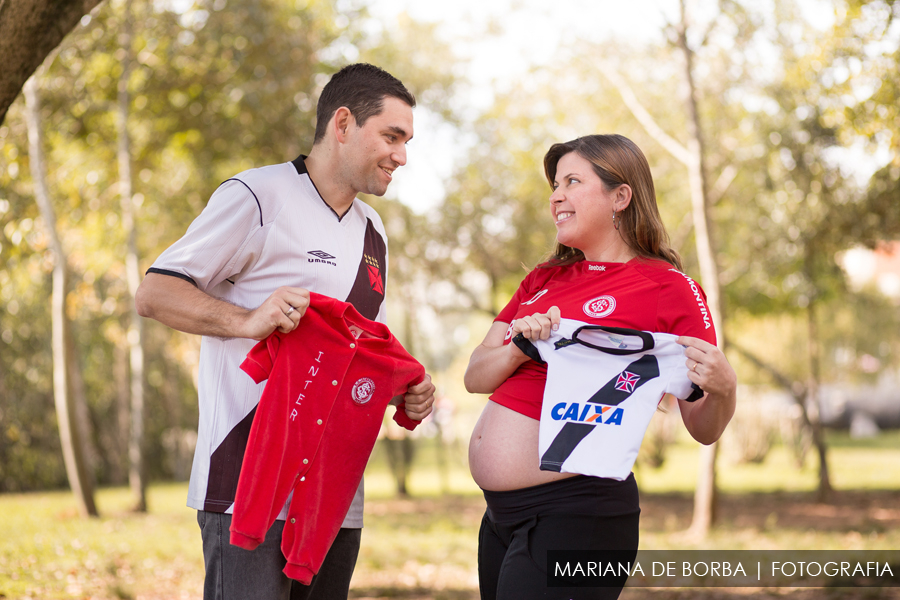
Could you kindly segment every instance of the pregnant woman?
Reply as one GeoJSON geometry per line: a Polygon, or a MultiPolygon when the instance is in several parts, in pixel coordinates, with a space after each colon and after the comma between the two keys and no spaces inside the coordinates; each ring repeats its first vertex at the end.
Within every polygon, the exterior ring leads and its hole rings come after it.
{"type": "Polygon", "coordinates": [[[547,588],[547,552],[553,550],[611,550],[634,554],[637,550],[640,508],[637,485],[630,471],[647,424],[637,413],[652,414],[665,391],[676,395],[684,424],[694,439],[706,445],[717,441],[735,411],[736,374],[718,348],[711,316],[701,288],[683,273],[679,255],[671,248],[658,209],[647,158],[633,142],[619,135],[594,135],[551,146],[544,159],[545,174],[551,187],[549,210],[558,232],[556,253],[528,274],[472,355],[464,380],[469,392],[491,394],[471,437],[469,453],[471,475],[484,492],[487,505],[480,532],[478,558],[482,600],[617,598],[622,588],[547,588]],[[555,441],[548,451],[544,438],[552,427],[583,431],[561,451],[555,441]],[[588,367],[553,350],[573,346],[597,356],[588,367]],[[644,351],[658,367],[652,377],[632,366],[635,353],[644,351]],[[592,386],[598,390],[590,400],[577,395],[592,386]],[[601,338],[602,346],[620,344],[619,350],[595,346],[601,338]],[[604,384],[618,396],[603,396],[604,384]]]}

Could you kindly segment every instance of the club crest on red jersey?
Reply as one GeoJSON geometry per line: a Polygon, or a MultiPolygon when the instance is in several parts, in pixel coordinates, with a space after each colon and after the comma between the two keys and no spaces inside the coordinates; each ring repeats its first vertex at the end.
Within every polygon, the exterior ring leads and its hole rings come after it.
{"type": "Polygon", "coordinates": [[[365,259],[369,280],[372,290],[384,296],[384,289],[383,282],[380,271],[380,267],[377,259],[365,253],[365,259]]]}
{"type": "Polygon", "coordinates": [[[583,306],[583,311],[589,316],[595,318],[600,318],[605,317],[612,313],[617,305],[614,297],[608,295],[604,295],[587,301],[583,306]]]}
{"type": "Polygon", "coordinates": [[[368,402],[373,396],[375,389],[375,382],[369,378],[363,377],[358,380],[353,386],[351,391],[351,395],[355,403],[362,405],[368,402]]]}

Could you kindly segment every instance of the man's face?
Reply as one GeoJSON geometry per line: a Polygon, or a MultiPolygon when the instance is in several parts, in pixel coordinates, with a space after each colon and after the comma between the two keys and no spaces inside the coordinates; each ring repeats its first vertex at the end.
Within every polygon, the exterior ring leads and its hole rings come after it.
{"type": "Polygon", "coordinates": [[[385,193],[395,170],[406,163],[406,143],[413,137],[413,119],[412,108],[403,101],[393,97],[384,97],[382,112],[369,118],[362,127],[356,127],[355,122],[350,125],[344,144],[344,161],[342,171],[347,181],[357,193],[364,193],[381,196],[385,193]]]}

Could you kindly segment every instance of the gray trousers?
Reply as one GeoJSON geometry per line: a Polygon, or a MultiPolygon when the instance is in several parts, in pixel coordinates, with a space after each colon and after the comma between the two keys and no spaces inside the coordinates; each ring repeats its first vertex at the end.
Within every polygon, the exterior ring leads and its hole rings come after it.
{"type": "Polygon", "coordinates": [[[284,522],[279,520],[269,530],[263,543],[251,552],[229,543],[231,518],[229,514],[198,511],[198,521],[201,531],[206,572],[204,587],[204,600],[347,600],[350,582],[360,547],[361,529],[341,529],[330,549],[320,570],[313,578],[309,587],[289,578],[282,572],[287,562],[280,548],[284,522]]]}

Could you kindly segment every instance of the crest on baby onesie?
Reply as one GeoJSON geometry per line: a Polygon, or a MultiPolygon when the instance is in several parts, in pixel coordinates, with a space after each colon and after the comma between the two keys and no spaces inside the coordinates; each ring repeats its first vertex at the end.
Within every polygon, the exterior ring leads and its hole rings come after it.
{"type": "Polygon", "coordinates": [[[373,380],[369,378],[363,377],[358,380],[352,387],[351,394],[354,402],[360,405],[366,404],[373,396],[375,389],[375,384],[373,380]]]}

